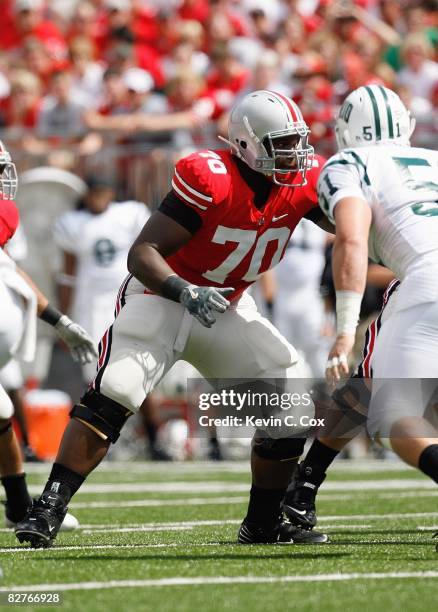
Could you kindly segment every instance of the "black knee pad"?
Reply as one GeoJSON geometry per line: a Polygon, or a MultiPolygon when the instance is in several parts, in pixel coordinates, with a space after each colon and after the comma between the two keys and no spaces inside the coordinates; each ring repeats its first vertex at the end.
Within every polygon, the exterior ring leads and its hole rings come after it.
{"type": "Polygon", "coordinates": [[[76,404],[70,412],[70,416],[79,420],[91,428],[97,435],[115,444],[120,435],[121,430],[126,421],[133,413],[117,402],[101,394],[93,389],[89,389],[81,399],[79,404],[76,404]]]}
{"type": "Polygon", "coordinates": [[[302,455],[306,440],[305,438],[284,438],[276,439],[265,437],[254,437],[252,447],[254,452],[261,458],[279,461],[286,461],[298,458],[302,455]]]}
{"type": "Polygon", "coordinates": [[[12,423],[10,420],[5,423],[1,424],[0,425],[0,436],[7,433],[12,430],[12,423]]]}
{"type": "Polygon", "coordinates": [[[369,406],[371,398],[371,392],[366,385],[363,378],[357,376],[353,376],[346,381],[345,385],[335,391],[332,396],[337,408],[356,425],[362,426],[366,424],[369,406]]]}

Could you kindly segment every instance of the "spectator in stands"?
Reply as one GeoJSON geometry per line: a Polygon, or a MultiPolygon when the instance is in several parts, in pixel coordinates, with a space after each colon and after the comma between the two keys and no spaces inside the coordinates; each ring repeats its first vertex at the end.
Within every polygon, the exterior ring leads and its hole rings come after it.
{"type": "Polygon", "coordinates": [[[71,62],[72,86],[73,98],[80,100],[89,108],[94,108],[98,106],[102,100],[103,76],[105,69],[102,63],[94,61],[95,53],[93,43],[88,37],[81,36],[72,39],[69,45],[69,54],[71,62]]]}
{"type": "Polygon", "coordinates": [[[408,36],[405,40],[402,46],[402,56],[405,66],[400,72],[398,76],[398,82],[402,85],[408,86],[414,96],[430,101],[432,92],[438,81],[438,64],[432,60],[433,56],[433,47],[426,37],[423,33],[416,33],[408,36]]]}
{"type": "Polygon", "coordinates": [[[49,87],[53,73],[66,67],[65,61],[57,61],[50,53],[46,46],[39,39],[30,37],[24,43],[19,56],[21,60],[22,67],[39,77],[45,89],[49,87]]]}
{"type": "Polygon", "coordinates": [[[107,25],[106,38],[103,42],[103,47],[107,54],[113,46],[119,43],[126,43],[132,46],[132,52],[135,59],[133,64],[151,73],[157,86],[162,86],[164,82],[160,57],[156,50],[149,44],[143,41],[139,33],[140,27],[137,14],[133,10],[130,0],[105,0],[104,5],[107,18],[107,25]]]}
{"type": "Polygon", "coordinates": [[[325,67],[325,74],[328,79],[333,82],[339,77],[339,60],[341,53],[341,48],[339,40],[326,30],[323,31],[317,32],[310,36],[308,43],[308,48],[318,54],[323,60],[325,67]]]}
{"type": "Polygon", "coordinates": [[[103,20],[99,18],[97,8],[89,0],[81,0],[76,4],[71,21],[67,27],[66,38],[69,41],[78,36],[82,36],[87,38],[96,46],[97,57],[101,57],[102,53],[102,39],[104,38],[106,29],[103,20]]]}
{"type": "Polygon", "coordinates": [[[12,19],[2,18],[2,23],[0,27],[0,49],[9,50],[19,50],[27,39],[31,38],[35,38],[41,42],[46,48],[52,57],[58,60],[66,57],[66,44],[62,34],[53,22],[43,18],[44,0],[15,0],[13,7],[12,19]]]}
{"type": "Polygon", "coordinates": [[[212,68],[207,78],[207,84],[208,94],[214,99],[216,107],[215,113],[212,118],[215,119],[231,107],[237,94],[245,88],[249,80],[250,75],[248,70],[240,63],[227,45],[222,44],[215,47],[211,55],[212,63],[212,68]]]}
{"type": "Polygon", "coordinates": [[[35,128],[41,105],[41,84],[37,75],[25,70],[17,70],[11,74],[11,91],[10,95],[5,102],[2,109],[1,120],[4,125],[9,128],[17,128],[22,130],[26,130],[35,128]]]}
{"type": "Polygon", "coordinates": [[[204,31],[200,23],[192,21],[182,21],[176,28],[176,34],[178,37],[171,51],[167,56],[163,58],[163,68],[164,74],[167,80],[171,79],[178,73],[181,68],[189,68],[200,75],[204,75],[209,69],[210,60],[207,54],[201,51],[204,31]]]}
{"type": "Polygon", "coordinates": [[[255,66],[252,78],[245,91],[253,90],[266,89],[273,90],[288,96],[290,95],[291,87],[291,79],[282,79],[280,72],[280,57],[275,51],[266,49],[259,57],[255,66]]]}
{"type": "Polygon", "coordinates": [[[103,96],[102,103],[98,110],[99,114],[104,115],[114,115],[126,113],[128,108],[128,93],[120,71],[114,68],[108,68],[103,75],[103,96]]]}
{"type": "Polygon", "coordinates": [[[126,71],[122,76],[122,82],[127,91],[127,111],[133,113],[140,113],[155,114],[168,112],[168,105],[166,97],[161,94],[153,93],[154,81],[150,73],[140,68],[133,67],[126,71]]]}
{"type": "Polygon", "coordinates": [[[66,71],[55,72],[51,80],[51,89],[50,93],[43,101],[37,124],[37,135],[42,138],[62,137],[75,139],[83,136],[85,129],[83,118],[85,107],[84,103],[73,96],[72,82],[72,78],[70,73],[66,71]]]}

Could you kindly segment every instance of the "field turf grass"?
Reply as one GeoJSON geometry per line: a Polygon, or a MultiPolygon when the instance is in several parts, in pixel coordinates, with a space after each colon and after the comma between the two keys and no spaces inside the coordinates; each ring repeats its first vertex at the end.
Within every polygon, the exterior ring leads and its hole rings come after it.
{"type": "MultiPolygon", "coordinates": [[[[249,484],[249,469],[247,463],[197,463],[175,464],[138,463],[124,464],[108,462],[99,468],[77,495],[70,509],[81,522],[81,530],[60,535],[53,549],[34,551],[20,546],[10,531],[0,529],[0,564],[3,574],[0,584],[0,599],[13,590],[34,591],[60,591],[63,598],[62,610],[105,611],[119,610],[188,611],[261,611],[294,610],[391,612],[431,610],[438,609],[438,555],[432,535],[438,528],[437,488],[423,476],[395,461],[338,462],[324,485],[319,498],[319,528],[329,534],[331,543],[317,546],[291,545],[242,546],[236,544],[236,532],[246,509],[249,484]]],[[[38,494],[51,466],[27,466],[32,494],[38,494]]],[[[20,609],[55,609],[39,605],[20,609]]]]}

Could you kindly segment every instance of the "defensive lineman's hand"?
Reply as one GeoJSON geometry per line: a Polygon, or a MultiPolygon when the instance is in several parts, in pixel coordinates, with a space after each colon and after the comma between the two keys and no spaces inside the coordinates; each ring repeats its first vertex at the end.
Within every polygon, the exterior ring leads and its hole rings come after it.
{"type": "Polygon", "coordinates": [[[58,322],[54,327],[60,337],[67,345],[72,355],[73,359],[83,365],[91,362],[99,355],[92,339],[86,331],[79,325],[75,323],[66,315],[62,315],[58,322]]]}
{"type": "Polygon", "coordinates": [[[226,288],[200,287],[192,285],[183,289],[179,297],[180,301],[191,314],[205,327],[210,328],[216,321],[215,312],[224,313],[231,303],[225,298],[234,291],[234,288],[226,288]]]}

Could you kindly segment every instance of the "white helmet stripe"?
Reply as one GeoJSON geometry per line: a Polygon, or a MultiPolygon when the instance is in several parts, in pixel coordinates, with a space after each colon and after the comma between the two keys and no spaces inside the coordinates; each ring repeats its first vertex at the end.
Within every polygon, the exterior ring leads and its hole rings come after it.
{"type": "Polygon", "coordinates": [[[365,85],[365,88],[370,97],[373,109],[375,124],[375,128],[376,140],[381,140],[382,136],[381,131],[381,125],[378,105],[377,100],[371,87],[365,85]]]}
{"type": "Polygon", "coordinates": [[[381,86],[378,86],[378,87],[382,94],[385,102],[386,108],[387,118],[388,124],[389,138],[393,138],[394,136],[394,126],[393,121],[392,112],[389,99],[387,94],[385,88],[381,86]]]}

